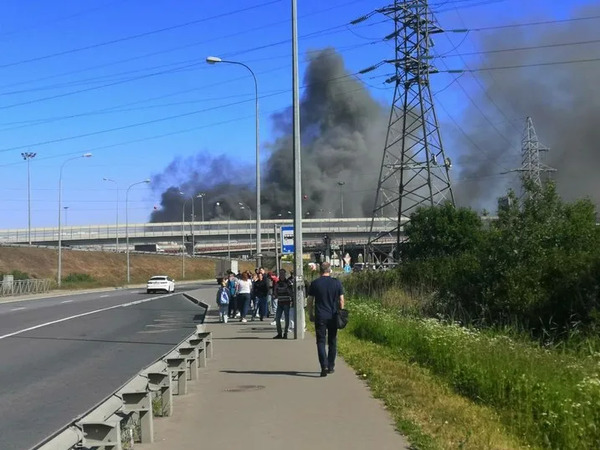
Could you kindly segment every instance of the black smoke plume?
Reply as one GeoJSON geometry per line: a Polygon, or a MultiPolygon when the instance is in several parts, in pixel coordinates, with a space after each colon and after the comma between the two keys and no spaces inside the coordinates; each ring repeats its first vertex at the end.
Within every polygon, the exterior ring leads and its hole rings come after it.
{"type": "MultiPolygon", "coordinates": [[[[371,216],[387,123],[387,107],[376,102],[361,83],[352,77],[346,69],[341,56],[332,49],[326,49],[319,52],[311,52],[303,83],[305,88],[301,101],[302,180],[303,184],[303,214],[307,217],[339,217],[341,213],[341,196],[338,181],[344,181],[344,217],[371,216]]],[[[199,192],[204,192],[205,219],[224,218],[247,219],[249,215],[247,208],[240,208],[239,203],[249,206],[253,218],[256,205],[255,198],[254,165],[241,169],[227,156],[216,157],[203,153],[191,158],[174,160],[162,174],[154,176],[153,185],[163,189],[160,209],[153,211],[151,222],[181,221],[182,215],[182,192],[188,197],[199,192]]],[[[261,151],[270,155],[263,168],[261,204],[263,218],[286,217],[293,207],[292,107],[271,116],[277,137],[274,142],[261,144],[261,151]]],[[[195,214],[199,219],[201,204],[200,199],[195,200],[195,214]]],[[[247,154],[255,152],[253,147],[242,150],[247,154]]],[[[189,205],[185,213],[189,218],[189,205]]]]}
{"type": "MultiPolygon", "coordinates": [[[[600,90],[597,85],[600,78],[600,47],[597,42],[600,38],[600,20],[595,19],[523,28],[503,29],[488,35],[479,41],[482,51],[528,47],[537,47],[531,50],[487,53],[480,64],[480,68],[516,66],[530,66],[503,70],[483,71],[476,74],[486,92],[474,100],[495,125],[498,132],[484,119],[476,107],[470,105],[462,119],[463,127],[470,139],[457,135],[453,141],[460,150],[459,165],[461,169],[455,192],[460,203],[495,210],[495,200],[510,186],[520,189],[519,174],[498,175],[506,169],[516,168],[521,165],[520,140],[527,116],[532,117],[540,141],[551,149],[544,157],[544,163],[557,169],[550,177],[556,181],[559,192],[568,200],[587,196],[600,204],[600,128],[600,90]],[[597,41],[578,45],[555,45],[585,41],[597,41]],[[546,64],[578,60],[589,60],[585,62],[546,64]],[[500,107],[504,114],[500,113],[494,102],[500,107]],[[479,147],[472,145],[473,140],[479,147]]],[[[600,7],[594,5],[571,12],[573,17],[598,16],[600,7]]]]}

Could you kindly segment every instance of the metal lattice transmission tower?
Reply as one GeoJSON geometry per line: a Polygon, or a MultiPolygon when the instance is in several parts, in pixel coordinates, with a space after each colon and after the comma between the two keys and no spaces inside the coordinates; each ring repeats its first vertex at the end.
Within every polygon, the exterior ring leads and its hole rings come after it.
{"type": "Polygon", "coordinates": [[[520,172],[524,189],[529,183],[542,188],[542,172],[549,173],[557,170],[542,163],[540,153],[549,151],[549,149],[541,144],[539,140],[533,124],[532,117],[527,117],[522,140],[522,164],[520,168],[510,172],[520,172]]]}
{"type": "MultiPolygon", "coordinates": [[[[444,32],[436,25],[427,0],[396,0],[392,5],[376,10],[393,20],[396,30],[384,39],[395,41],[395,59],[382,62],[394,65],[395,74],[386,81],[395,85],[394,95],[390,115],[370,230],[369,249],[377,264],[396,264],[400,258],[400,250],[403,239],[403,228],[412,213],[420,206],[432,206],[448,201],[455,204],[449,176],[450,159],[445,156],[430,86],[429,75],[438,71],[431,65],[432,35],[444,32]]],[[[378,65],[364,71],[374,70],[378,65]]]]}

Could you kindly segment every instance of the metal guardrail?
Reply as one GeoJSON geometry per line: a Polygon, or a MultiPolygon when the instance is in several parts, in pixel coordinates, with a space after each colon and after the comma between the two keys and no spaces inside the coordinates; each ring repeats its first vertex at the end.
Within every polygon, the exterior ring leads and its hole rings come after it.
{"type": "Polygon", "coordinates": [[[147,443],[154,443],[154,432],[153,421],[155,416],[171,416],[173,408],[173,395],[185,395],[187,391],[187,381],[198,379],[198,369],[206,366],[206,358],[212,358],[212,335],[203,324],[196,327],[196,331],[183,341],[174,349],[144,369],[120,388],[89,411],[41,443],[34,446],[31,450],[62,450],[103,448],[117,450],[132,449],[134,442],[147,443]]]}
{"type": "Polygon", "coordinates": [[[28,294],[44,293],[49,291],[53,281],[49,279],[27,279],[25,280],[20,280],[0,281],[0,297],[5,296],[12,296],[28,294]]]}

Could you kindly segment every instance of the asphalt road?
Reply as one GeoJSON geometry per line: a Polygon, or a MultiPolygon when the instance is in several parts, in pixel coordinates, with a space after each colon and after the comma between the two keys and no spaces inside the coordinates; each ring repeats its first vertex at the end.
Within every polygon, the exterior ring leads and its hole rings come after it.
{"type": "MultiPolygon", "coordinates": [[[[0,450],[29,449],[97,404],[145,367],[169,351],[191,333],[199,322],[202,309],[178,293],[170,295],[147,295],[143,289],[99,292],[0,304],[0,450]]],[[[210,301],[216,286],[213,284],[178,286],[178,292],[201,288],[207,289],[206,299],[210,301]]]]}

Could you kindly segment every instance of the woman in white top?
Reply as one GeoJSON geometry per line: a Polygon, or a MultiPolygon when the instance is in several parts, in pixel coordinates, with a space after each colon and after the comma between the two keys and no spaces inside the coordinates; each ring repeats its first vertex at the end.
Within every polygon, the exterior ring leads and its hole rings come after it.
{"type": "Polygon", "coordinates": [[[238,306],[241,311],[241,315],[240,322],[247,323],[246,317],[250,304],[252,288],[252,281],[249,277],[247,272],[243,272],[239,281],[238,294],[238,306]]]}

